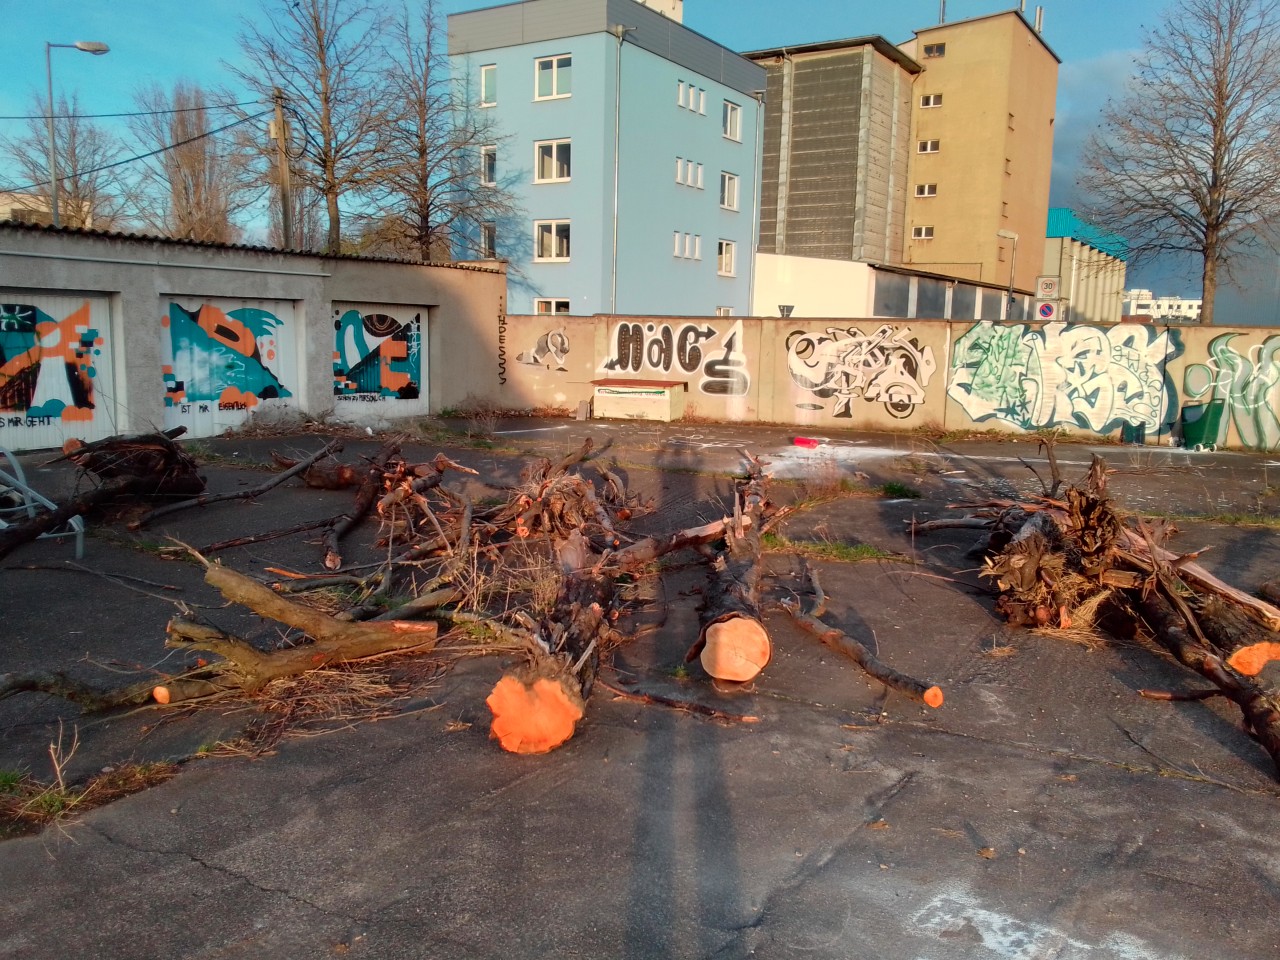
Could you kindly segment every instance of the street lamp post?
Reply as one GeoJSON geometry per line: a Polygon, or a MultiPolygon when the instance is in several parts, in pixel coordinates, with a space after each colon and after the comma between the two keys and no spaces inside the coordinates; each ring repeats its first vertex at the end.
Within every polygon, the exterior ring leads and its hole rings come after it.
{"type": "Polygon", "coordinates": [[[1011,264],[1009,274],[1006,314],[1006,319],[1010,319],[1011,310],[1014,300],[1014,277],[1016,266],[1017,247],[1019,238],[1018,233],[1005,229],[997,230],[997,237],[1012,240],[1011,264]]]}
{"type": "Polygon", "coordinates": [[[110,52],[107,44],[94,41],[78,41],[68,44],[46,42],[46,72],[48,96],[48,110],[49,174],[52,220],[55,227],[60,227],[59,200],[59,179],[56,167],[56,141],[55,136],[53,88],[51,62],[51,49],[56,48],[69,48],[96,55],[102,55],[110,52]]]}

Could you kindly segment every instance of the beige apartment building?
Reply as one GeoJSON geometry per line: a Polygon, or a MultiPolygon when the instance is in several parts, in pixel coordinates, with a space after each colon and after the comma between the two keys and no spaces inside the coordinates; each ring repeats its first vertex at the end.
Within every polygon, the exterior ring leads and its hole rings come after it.
{"type": "Polygon", "coordinates": [[[1032,292],[1044,261],[1059,58],[1022,14],[1014,10],[923,28],[901,49],[924,67],[914,84],[907,220],[902,263],[926,271],[984,283],[1009,283],[1011,269],[1016,291],[1032,292]]]}

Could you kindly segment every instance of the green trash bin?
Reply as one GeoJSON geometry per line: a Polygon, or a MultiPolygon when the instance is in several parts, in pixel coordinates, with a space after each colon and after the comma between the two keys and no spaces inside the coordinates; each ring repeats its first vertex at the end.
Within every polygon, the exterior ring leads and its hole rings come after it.
{"type": "Polygon", "coordinates": [[[1182,407],[1180,419],[1183,446],[1197,451],[1207,449],[1215,451],[1225,407],[1225,400],[1213,400],[1204,404],[1186,405],[1182,407]]]}

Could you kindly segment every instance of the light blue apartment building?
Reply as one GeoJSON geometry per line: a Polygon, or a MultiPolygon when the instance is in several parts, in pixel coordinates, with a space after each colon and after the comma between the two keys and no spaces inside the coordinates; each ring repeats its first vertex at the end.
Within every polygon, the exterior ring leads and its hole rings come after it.
{"type": "Polygon", "coordinates": [[[449,52],[454,78],[493,133],[477,164],[481,178],[514,198],[514,213],[483,227],[483,254],[510,261],[507,312],[561,314],[742,315],[749,313],[757,211],[764,69],[634,0],[527,0],[449,16],[449,52]]]}

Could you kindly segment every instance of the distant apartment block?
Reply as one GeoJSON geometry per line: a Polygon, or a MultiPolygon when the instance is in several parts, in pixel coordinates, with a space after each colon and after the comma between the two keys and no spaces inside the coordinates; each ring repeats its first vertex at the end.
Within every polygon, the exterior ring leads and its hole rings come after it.
{"type": "Polygon", "coordinates": [[[1015,10],[927,27],[901,48],[923,67],[914,84],[904,263],[939,274],[988,283],[1008,282],[1012,269],[1014,289],[1030,292],[1043,266],[1059,59],[1020,12],[1015,10]]]}
{"type": "Polygon", "coordinates": [[[758,158],[765,70],[679,23],[683,4],[656,0],[529,0],[449,16],[449,52],[453,74],[471,108],[485,115],[494,137],[475,160],[478,177],[512,197],[514,214],[486,226],[479,241],[485,255],[510,261],[507,310],[512,313],[746,314],[749,307],[757,206],[758,158]]]}

